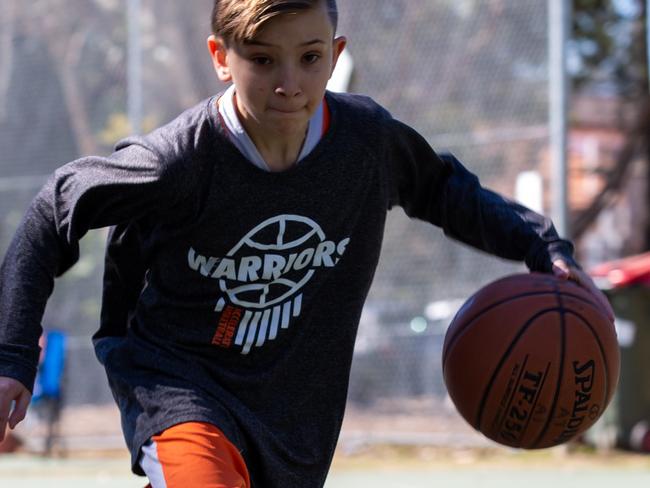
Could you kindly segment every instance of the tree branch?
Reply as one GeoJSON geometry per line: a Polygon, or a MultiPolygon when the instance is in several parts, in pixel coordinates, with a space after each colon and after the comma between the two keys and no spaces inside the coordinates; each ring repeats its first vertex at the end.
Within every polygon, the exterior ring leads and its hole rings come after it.
{"type": "Polygon", "coordinates": [[[581,237],[606,207],[610,205],[623,189],[626,179],[627,172],[632,162],[648,148],[648,135],[650,131],[650,100],[646,98],[639,101],[638,106],[637,120],[629,134],[625,145],[618,155],[615,165],[606,175],[606,180],[604,188],[594,199],[586,209],[575,215],[571,226],[573,239],[577,239],[581,237]]]}

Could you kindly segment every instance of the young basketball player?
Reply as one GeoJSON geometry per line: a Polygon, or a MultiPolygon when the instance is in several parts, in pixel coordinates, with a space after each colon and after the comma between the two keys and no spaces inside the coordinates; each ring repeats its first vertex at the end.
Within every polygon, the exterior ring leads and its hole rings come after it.
{"type": "Polygon", "coordinates": [[[78,242],[88,229],[114,225],[107,254],[102,325],[94,341],[120,411],[134,472],[147,475],[153,487],[203,487],[310,488],[324,485],[342,421],[355,336],[361,310],[378,261],[387,210],[399,204],[410,216],[441,226],[449,236],[505,258],[525,261],[531,270],[555,273],[582,283],[611,312],[605,299],[572,259],[572,244],[559,238],[548,220],[481,187],[477,179],[452,156],[439,157],[418,134],[367,97],[326,93],[326,84],[346,41],[335,35],[337,15],[335,0],[216,0],[208,46],[219,79],[233,82],[227,91],[192,108],[167,125],[146,136],[123,140],[110,157],[86,157],[59,168],[33,201],[5,257],[0,276],[0,428],[14,427],[25,415],[36,370],[41,317],[55,277],[65,272],[78,259],[78,242]]]}

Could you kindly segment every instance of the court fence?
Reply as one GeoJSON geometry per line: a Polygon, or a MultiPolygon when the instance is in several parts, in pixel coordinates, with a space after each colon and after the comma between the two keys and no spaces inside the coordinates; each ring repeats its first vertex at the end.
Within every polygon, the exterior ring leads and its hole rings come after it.
{"type": "MultiPolygon", "coordinates": [[[[341,15],[339,31],[348,37],[348,50],[354,66],[347,90],[372,96],[398,118],[415,127],[439,152],[452,152],[491,188],[514,198],[521,174],[535,174],[545,185],[548,172],[548,14],[545,3],[536,0],[339,0],[341,15]]],[[[130,132],[127,106],[129,96],[127,0],[4,0],[0,15],[0,209],[0,250],[4,251],[27,205],[52,170],[64,163],[87,153],[108,154],[116,140],[130,132]]],[[[441,372],[441,351],[445,330],[461,302],[482,285],[502,275],[523,270],[522,264],[506,262],[450,241],[435,227],[408,219],[398,208],[389,214],[381,260],[361,321],[350,383],[348,415],[342,437],[353,445],[365,442],[485,443],[461,421],[447,398],[441,372]]],[[[68,334],[60,435],[79,445],[95,445],[98,439],[119,444],[119,424],[103,372],[93,355],[90,337],[98,327],[105,230],[97,230],[83,239],[80,263],[58,281],[43,321],[46,330],[60,330],[68,334]],[[78,419],[89,419],[84,432],[79,432],[78,419]]],[[[215,79],[205,45],[209,29],[210,0],[142,0],[140,21],[142,104],[142,123],[144,131],[170,120],[176,113],[223,88],[215,79]]],[[[25,429],[41,430],[38,414],[25,429]]],[[[538,204],[543,211],[548,204],[542,194],[538,204]]]]}

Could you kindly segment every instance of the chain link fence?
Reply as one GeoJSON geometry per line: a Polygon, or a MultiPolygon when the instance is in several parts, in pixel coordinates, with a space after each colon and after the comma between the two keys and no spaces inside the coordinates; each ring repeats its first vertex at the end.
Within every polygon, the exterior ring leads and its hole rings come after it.
{"type": "MultiPolygon", "coordinates": [[[[370,94],[399,118],[419,130],[438,152],[450,151],[481,177],[483,184],[512,198],[518,174],[527,170],[543,173],[548,142],[548,43],[546,2],[531,0],[447,0],[429,1],[352,0],[341,3],[341,32],[349,37],[349,49],[356,62],[352,90],[370,94]]],[[[437,228],[410,220],[398,209],[389,216],[382,258],[362,319],[351,381],[348,416],[344,437],[397,442],[482,442],[481,437],[468,433],[447,398],[442,376],[441,357],[445,330],[462,301],[482,285],[502,275],[522,270],[522,266],[490,257],[447,239],[437,228]]]]}
{"type": "MultiPolygon", "coordinates": [[[[349,91],[371,95],[394,115],[422,132],[436,150],[453,152],[491,188],[512,197],[519,172],[544,171],[548,141],[547,2],[528,0],[340,0],[340,33],[347,36],[354,67],[349,91]]],[[[108,154],[115,141],[129,133],[127,114],[127,0],[3,0],[0,16],[0,208],[0,249],[3,253],[27,205],[50,172],[63,163],[89,153],[108,154]]],[[[461,302],[480,286],[504,274],[524,270],[521,264],[504,262],[448,240],[433,226],[408,220],[398,208],[389,215],[382,257],[360,326],[350,386],[348,415],[342,439],[417,442],[482,442],[470,433],[447,401],[441,370],[441,352],[445,329],[461,302]]],[[[223,88],[215,79],[204,41],[209,33],[210,0],[142,0],[142,39],[145,130],[161,125],[187,107],[223,88]]],[[[43,322],[45,328],[63,329],[70,335],[65,386],[65,403],[69,412],[82,405],[112,405],[112,400],[102,370],[94,358],[90,338],[98,326],[105,231],[94,231],[82,243],[82,260],[58,282],[43,322]]]]}

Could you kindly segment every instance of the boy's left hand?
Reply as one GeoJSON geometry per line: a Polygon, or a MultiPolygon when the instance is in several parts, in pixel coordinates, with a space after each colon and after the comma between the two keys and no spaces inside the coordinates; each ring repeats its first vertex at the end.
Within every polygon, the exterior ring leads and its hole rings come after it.
{"type": "Polygon", "coordinates": [[[603,309],[612,323],[614,322],[614,312],[607,298],[595,284],[591,277],[582,270],[572,266],[569,266],[564,260],[558,259],[553,262],[553,274],[557,277],[563,279],[569,279],[575,282],[590,292],[591,292],[601,305],[603,309]]]}

